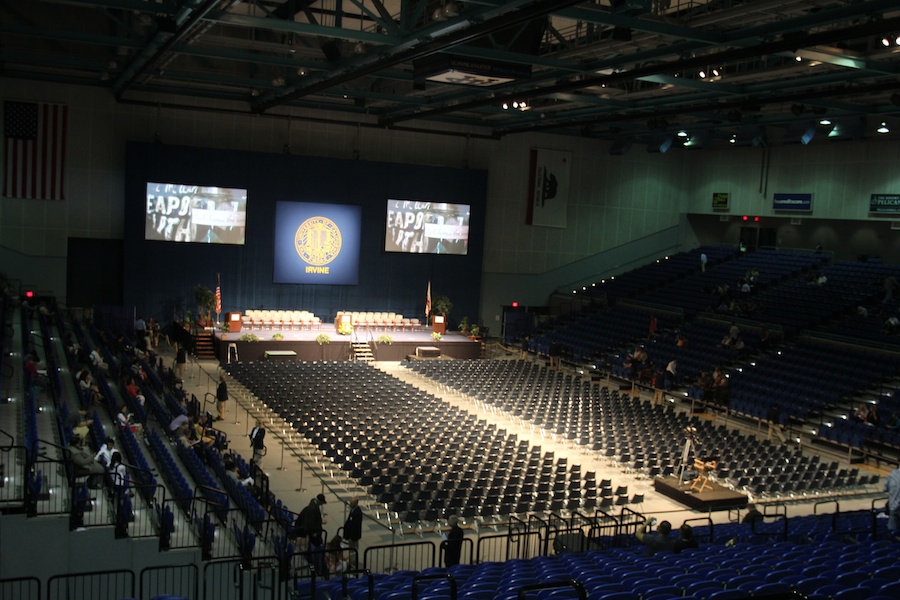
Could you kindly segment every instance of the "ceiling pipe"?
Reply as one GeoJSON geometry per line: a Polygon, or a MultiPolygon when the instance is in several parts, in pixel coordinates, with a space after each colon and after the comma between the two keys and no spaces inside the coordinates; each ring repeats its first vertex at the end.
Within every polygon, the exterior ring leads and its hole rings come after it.
{"type": "MultiPolygon", "coordinates": [[[[629,70],[564,82],[542,88],[517,92],[464,102],[451,106],[444,106],[417,113],[382,119],[382,124],[389,126],[401,121],[429,117],[519,99],[531,100],[542,96],[573,91],[590,87],[606,85],[637,78],[695,69],[711,64],[727,63],[762,55],[791,51],[795,51],[800,48],[834,43],[846,39],[865,37],[893,30],[900,30],[900,16],[879,21],[872,21],[849,27],[799,35],[784,35],[781,39],[752,46],[725,50],[720,52],[686,58],[670,62],[629,70]]],[[[536,129],[552,126],[540,124],[536,129]]]]}
{"type": "Polygon", "coordinates": [[[253,106],[254,112],[262,112],[274,107],[333,87],[402,63],[429,56],[450,48],[470,42],[500,30],[507,29],[579,3],[583,0],[539,0],[530,6],[510,13],[500,14],[480,23],[475,23],[434,40],[428,41],[346,72],[331,76],[310,85],[258,103],[253,106]]]}

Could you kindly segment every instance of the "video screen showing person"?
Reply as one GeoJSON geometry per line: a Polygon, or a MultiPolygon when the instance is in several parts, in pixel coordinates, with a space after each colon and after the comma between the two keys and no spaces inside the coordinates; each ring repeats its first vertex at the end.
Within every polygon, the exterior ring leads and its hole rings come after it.
{"type": "Polygon", "coordinates": [[[408,200],[389,199],[387,203],[386,220],[385,252],[467,255],[468,250],[468,239],[470,219],[470,205],[408,200]]]}
{"type": "Polygon", "coordinates": [[[146,194],[145,240],[161,241],[245,245],[246,227],[247,189],[165,183],[147,183],[146,194]]]}

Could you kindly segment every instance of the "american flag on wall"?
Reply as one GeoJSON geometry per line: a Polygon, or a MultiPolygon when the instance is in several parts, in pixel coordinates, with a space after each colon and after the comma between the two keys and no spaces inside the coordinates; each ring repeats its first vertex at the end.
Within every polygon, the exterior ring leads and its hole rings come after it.
{"type": "Polygon", "coordinates": [[[60,200],[65,199],[65,167],[68,107],[64,105],[13,101],[4,101],[4,197],[13,198],[60,200]]]}

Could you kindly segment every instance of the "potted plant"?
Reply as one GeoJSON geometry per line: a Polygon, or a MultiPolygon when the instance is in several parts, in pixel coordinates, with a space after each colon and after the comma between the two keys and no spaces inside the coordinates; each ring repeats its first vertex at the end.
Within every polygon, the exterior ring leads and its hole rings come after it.
{"type": "Polygon", "coordinates": [[[439,341],[443,338],[442,334],[436,331],[432,331],[432,339],[435,341],[439,341]]]}
{"type": "Polygon", "coordinates": [[[480,327],[477,323],[471,326],[469,333],[469,337],[474,340],[480,339],[480,327]]]}
{"type": "Polygon", "coordinates": [[[330,343],[330,336],[326,333],[321,333],[316,336],[315,340],[320,346],[324,346],[326,344],[330,343]]]}
{"type": "Polygon", "coordinates": [[[468,334],[470,326],[469,316],[464,316],[460,322],[460,331],[464,334],[468,334]]]}
{"type": "Polygon", "coordinates": [[[197,285],[194,289],[195,298],[198,308],[198,314],[205,314],[205,319],[207,324],[212,323],[211,314],[215,307],[216,301],[215,295],[208,287],[201,285],[197,285]]]}
{"type": "Polygon", "coordinates": [[[282,333],[278,332],[277,332],[273,334],[272,339],[276,341],[282,341],[284,337],[282,333]]]}
{"type": "Polygon", "coordinates": [[[246,342],[255,342],[259,341],[259,337],[254,334],[250,333],[247,333],[240,336],[239,341],[246,342]]]}
{"type": "Polygon", "coordinates": [[[377,338],[376,343],[391,345],[393,341],[393,340],[392,336],[391,336],[387,334],[382,334],[377,338]]]}
{"type": "Polygon", "coordinates": [[[337,332],[340,335],[351,335],[353,331],[353,325],[348,321],[343,321],[338,325],[337,332]]]}
{"type": "Polygon", "coordinates": [[[453,304],[447,296],[443,295],[438,295],[434,300],[432,307],[432,314],[439,314],[445,316],[451,311],[453,304]]]}

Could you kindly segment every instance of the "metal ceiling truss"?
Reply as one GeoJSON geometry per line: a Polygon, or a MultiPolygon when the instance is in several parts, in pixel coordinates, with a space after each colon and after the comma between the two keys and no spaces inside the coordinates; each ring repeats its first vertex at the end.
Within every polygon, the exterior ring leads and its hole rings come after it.
{"type": "Polygon", "coordinates": [[[883,122],[900,130],[900,6],[893,0],[380,0],[46,0],[0,3],[0,64],[3,76],[105,87],[121,102],[161,104],[196,109],[197,98],[232,102],[231,111],[310,118],[309,111],[326,110],[334,122],[410,129],[400,124],[413,120],[417,130],[445,132],[449,123],[469,133],[496,137],[534,131],[608,139],[620,150],[636,142],[667,150],[678,131],[692,130],[690,148],[739,139],[809,143],[820,120],[845,121],[845,127],[828,128],[832,137],[870,135],[883,122]],[[433,73],[428,68],[447,63],[447,72],[433,73]]]}

